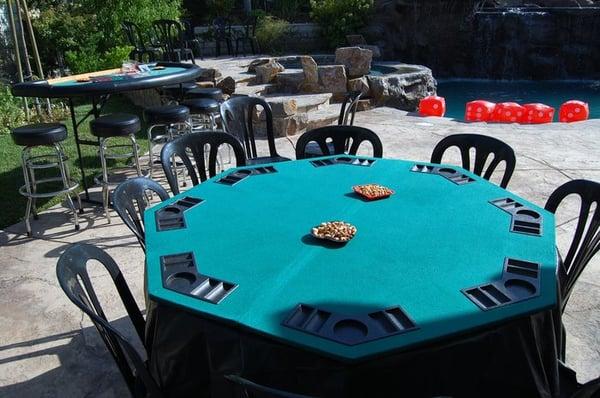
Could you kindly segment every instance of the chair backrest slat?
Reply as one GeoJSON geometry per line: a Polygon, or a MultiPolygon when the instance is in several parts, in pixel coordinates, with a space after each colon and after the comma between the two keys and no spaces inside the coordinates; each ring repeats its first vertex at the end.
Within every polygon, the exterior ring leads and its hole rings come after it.
{"type": "Polygon", "coordinates": [[[359,102],[362,96],[362,92],[358,91],[351,91],[353,92],[348,92],[343,102],[340,110],[340,114],[338,120],[338,125],[348,125],[352,126],[354,124],[355,114],[358,108],[359,102]]]}
{"type": "Polygon", "coordinates": [[[225,379],[234,384],[241,390],[244,397],[259,398],[311,398],[310,396],[293,393],[262,385],[237,375],[224,375],[225,379]]]}
{"type": "Polygon", "coordinates": [[[434,149],[431,158],[431,163],[440,164],[447,149],[454,147],[459,149],[461,156],[462,168],[469,170],[471,165],[470,150],[475,148],[475,158],[473,164],[473,173],[489,180],[499,164],[504,161],[506,164],[504,174],[500,184],[501,187],[506,188],[514,171],[516,163],[516,158],[513,149],[507,144],[495,138],[487,136],[475,134],[457,134],[446,137],[439,142],[434,149]],[[490,155],[494,156],[487,168],[484,172],[484,167],[490,155]]]}
{"type": "Polygon", "coordinates": [[[236,162],[235,168],[246,164],[245,159],[244,150],[241,144],[237,138],[222,131],[202,131],[196,133],[185,135],[167,143],[163,148],[161,152],[161,158],[162,166],[173,194],[179,194],[179,188],[177,183],[176,172],[173,168],[172,161],[175,157],[181,159],[194,186],[209,179],[217,174],[217,167],[218,150],[221,145],[229,145],[233,150],[236,162]],[[206,149],[207,145],[210,148],[208,154],[208,175],[205,159],[206,149]],[[192,158],[189,157],[191,152],[192,158]]]}
{"type": "Polygon", "coordinates": [[[372,131],[363,127],[342,125],[344,126],[326,126],[309,131],[300,136],[296,144],[296,159],[302,159],[317,156],[325,156],[343,154],[347,154],[356,155],[360,145],[364,142],[370,142],[373,148],[373,157],[381,158],[383,155],[383,146],[378,136],[372,131]],[[309,153],[307,150],[313,141],[320,149],[321,154],[309,153]],[[327,144],[331,140],[331,146],[327,144]]]}
{"type": "Polygon", "coordinates": [[[545,206],[546,210],[555,214],[564,199],[572,195],[578,196],[581,201],[576,227],[567,254],[562,263],[559,275],[563,309],[579,276],[593,257],[600,249],[600,184],[589,180],[572,180],[557,188],[550,196],[545,206]],[[592,215],[591,208],[595,202],[595,208],[592,215]]]}
{"type": "Polygon", "coordinates": [[[156,182],[148,178],[142,177],[137,177],[125,181],[116,188],[113,194],[113,202],[116,211],[127,226],[134,234],[138,240],[143,250],[145,251],[145,243],[144,212],[147,206],[150,193],[158,195],[159,199],[163,201],[169,198],[167,191],[156,182]]]}

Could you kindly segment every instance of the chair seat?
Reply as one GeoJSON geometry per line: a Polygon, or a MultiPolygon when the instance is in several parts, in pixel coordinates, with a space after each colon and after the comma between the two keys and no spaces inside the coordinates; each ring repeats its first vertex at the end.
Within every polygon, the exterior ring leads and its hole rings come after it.
{"type": "Polygon", "coordinates": [[[90,126],[92,134],[97,137],[107,137],[126,136],[140,131],[141,127],[140,119],[136,115],[121,113],[115,113],[100,117],[90,122],[90,126]]]}
{"type": "Polygon", "coordinates": [[[270,157],[266,156],[264,157],[260,157],[248,159],[246,160],[246,164],[249,165],[257,165],[271,163],[275,163],[279,162],[290,161],[291,159],[284,157],[280,156],[270,157]]]}
{"type": "Polygon", "coordinates": [[[163,95],[171,97],[180,97],[186,93],[190,90],[196,88],[197,86],[195,82],[185,82],[181,84],[168,85],[164,86],[159,89],[163,95]]]}
{"type": "Polygon", "coordinates": [[[207,88],[197,87],[190,90],[185,93],[186,98],[206,98],[213,99],[218,101],[222,100],[223,96],[222,90],[219,88],[211,87],[207,88]]]}
{"type": "Polygon", "coordinates": [[[67,129],[63,124],[55,123],[42,123],[38,124],[34,124],[22,126],[14,129],[11,132],[12,137],[15,144],[23,146],[50,145],[65,140],[67,136],[67,129]]]}
{"type": "Polygon", "coordinates": [[[187,99],[180,104],[189,108],[191,114],[198,113],[218,113],[220,110],[220,105],[216,100],[207,98],[195,98],[191,99],[187,99]]]}
{"type": "Polygon", "coordinates": [[[156,124],[164,124],[183,123],[188,120],[190,111],[187,107],[180,105],[176,105],[168,105],[151,107],[144,110],[144,116],[147,123],[151,125],[156,124]]]}

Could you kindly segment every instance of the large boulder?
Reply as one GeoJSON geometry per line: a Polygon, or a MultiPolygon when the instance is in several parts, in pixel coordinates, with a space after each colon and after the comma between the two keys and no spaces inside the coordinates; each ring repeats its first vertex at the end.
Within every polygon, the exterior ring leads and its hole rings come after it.
{"type": "Polygon", "coordinates": [[[318,83],[319,76],[318,73],[318,68],[317,64],[313,58],[309,56],[301,56],[301,63],[304,75],[304,79],[305,83],[314,84],[318,83]]]}
{"type": "Polygon", "coordinates": [[[362,97],[366,97],[370,96],[370,88],[369,83],[367,77],[360,77],[362,78],[350,79],[349,78],[347,85],[348,92],[357,91],[362,93],[362,97]]]}
{"type": "Polygon", "coordinates": [[[253,60],[248,66],[248,73],[255,73],[256,71],[256,67],[268,63],[270,60],[270,58],[260,58],[253,60]]]}
{"type": "Polygon", "coordinates": [[[318,66],[319,84],[321,87],[322,92],[333,93],[335,94],[340,93],[345,93],[347,89],[347,79],[345,67],[342,65],[330,65],[326,66],[318,66]]]}
{"type": "Polygon", "coordinates": [[[355,78],[364,76],[370,74],[371,65],[373,54],[371,50],[365,49],[358,47],[344,47],[336,49],[335,55],[335,63],[343,65],[346,67],[349,78],[355,78]]]}
{"type": "Polygon", "coordinates": [[[230,95],[234,93],[236,88],[236,81],[230,76],[228,76],[217,83],[216,87],[221,89],[224,94],[230,95]]]}
{"type": "Polygon", "coordinates": [[[266,63],[255,67],[256,79],[256,84],[264,84],[272,82],[281,71],[282,73],[285,69],[282,65],[273,59],[271,59],[266,63]]]}
{"type": "Polygon", "coordinates": [[[396,73],[387,74],[382,76],[375,76],[371,75],[367,77],[369,84],[373,101],[378,106],[388,106],[407,111],[413,111],[417,110],[420,100],[436,93],[436,82],[432,75],[431,70],[423,66],[413,65],[402,65],[395,65],[396,73]]]}

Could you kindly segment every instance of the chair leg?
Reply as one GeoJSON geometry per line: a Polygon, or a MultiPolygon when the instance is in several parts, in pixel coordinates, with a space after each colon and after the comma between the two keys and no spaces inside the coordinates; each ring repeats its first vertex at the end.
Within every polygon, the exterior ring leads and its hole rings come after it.
{"type": "MultiPolygon", "coordinates": [[[[68,190],[70,185],[69,174],[67,170],[68,166],[64,164],[63,157],[63,152],[62,147],[58,144],[54,144],[55,151],[58,158],[58,162],[64,189],[66,190],[65,194],[67,202],[72,211],[76,232],[80,229],[78,217],[78,213],[68,190]]],[[[80,209],[81,207],[81,203],[79,203],[80,209]]]]}
{"type": "Polygon", "coordinates": [[[102,171],[102,197],[104,210],[107,221],[110,225],[111,221],[109,210],[109,195],[108,174],[106,160],[105,156],[106,144],[106,138],[101,138],[99,142],[99,154],[101,163],[102,171]]]}
{"type": "Polygon", "coordinates": [[[148,174],[149,178],[152,178],[153,174],[153,167],[154,159],[153,152],[154,144],[152,136],[152,132],[155,127],[157,127],[157,125],[152,125],[147,128],[148,142],[149,153],[148,174]]]}

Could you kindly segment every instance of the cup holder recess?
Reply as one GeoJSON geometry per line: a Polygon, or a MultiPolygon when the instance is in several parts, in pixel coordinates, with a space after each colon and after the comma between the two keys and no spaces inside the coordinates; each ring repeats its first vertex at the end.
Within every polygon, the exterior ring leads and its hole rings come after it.
{"type": "Polygon", "coordinates": [[[262,167],[249,168],[237,170],[223,177],[216,181],[218,183],[231,186],[236,184],[246,178],[250,176],[275,173],[278,171],[272,166],[260,166],[262,167]]]}
{"type": "Polygon", "coordinates": [[[186,227],[184,212],[189,209],[203,202],[203,199],[191,197],[188,196],[157,210],[155,215],[157,231],[161,231],[181,229],[186,227]]]}
{"type": "Polygon", "coordinates": [[[329,166],[339,164],[369,167],[373,165],[377,161],[369,158],[359,157],[339,156],[339,157],[319,159],[309,161],[313,166],[318,167],[329,166]]]}
{"type": "Polygon", "coordinates": [[[510,230],[511,232],[535,236],[542,236],[543,219],[540,213],[510,198],[502,198],[500,199],[492,200],[490,203],[508,213],[511,215],[511,219],[510,230]]]}
{"type": "Polygon", "coordinates": [[[184,253],[161,257],[161,266],[163,286],[166,289],[214,304],[218,304],[237,288],[237,284],[227,282],[201,274],[197,270],[196,262],[193,253],[184,253]]]}
{"type": "Polygon", "coordinates": [[[414,164],[410,171],[425,174],[433,174],[441,176],[457,185],[463,185],[474,182],[476,180],[460,172],[456,169],[448,167],[441,167],[432,165],[418,164],[414,164]]]}
{"type": "Polygon", "coordinates": [[[347,345],[355,345],[398,334],[406,333],[419,328],[401,308],[397,306],[366,314],[359,314],[349,315],[333,312],[317,307],[299,303],[283,322],[284,326],[306,333],[347,345]]]}
{"type": "Polygon", "coordinates": [[[489,283],[461,290],[467,297],[483,310],[488,310],[530,299],[539,296],[540,286],[540,264],[528,261],[508,258],[504,260],[504,266],[502,274],[502,279],[489,283]]]}

